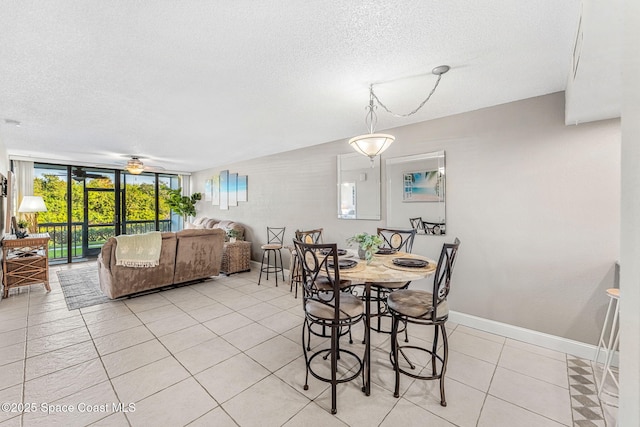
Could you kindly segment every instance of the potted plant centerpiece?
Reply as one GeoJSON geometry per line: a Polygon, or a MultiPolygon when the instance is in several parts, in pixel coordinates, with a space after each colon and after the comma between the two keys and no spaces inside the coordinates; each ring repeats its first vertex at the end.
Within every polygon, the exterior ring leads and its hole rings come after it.
{"type": "Polygon", "coordinates": [[[169,196],[168,203],[171,209],[176,213],[182,216],[183,220],[183,228],[189,216],[196,217],[196,210],[195,208],[196,202],[202,199],[202,194],[198,192],[194,193],[190,196],[183,196],[181,188],[173,189],[168,190],[169,196]]]}
{"type": "Polygon", "coordinates": [[[364,233],[359,233],[347,239],[347,244],[358,243],[358,252],[360,259],[365,259],[369,264],[373,258],[373,254],[375,254],[383,243],[382,238],[377,235],[373,235],[362,232],[364,233]]]}
{"type": "Polygon", "coordinates": [[[238,237],[240,237],[240,232],[239,232],[236,230],[231,228],[226,231],[228,238],[228,239],[230,243],[235,243],[238,237]]]}

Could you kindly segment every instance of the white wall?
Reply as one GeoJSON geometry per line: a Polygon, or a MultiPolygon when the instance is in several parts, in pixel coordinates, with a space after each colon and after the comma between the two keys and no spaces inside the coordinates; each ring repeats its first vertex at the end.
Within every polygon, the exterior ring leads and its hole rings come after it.
{"type": "MultiPolygon", "coordinates": [[[[617,119],[569,127],[564,126],[564,101],[562,92],[468,113],[393,129],[396,141],[384,154],[383,159],[442,150],[446,151],[447,236],[418,236],[413,251],[436,259],[443,242],[458,237],[462,240],[450,301],[453,310],[595,345],[606,309],[605,289],[613,285],[614,263],[619,258],[620,196],[620,124],[617,119]]],[[[239,221],[248,226],[247,239],[253,241],[253,259],[260,259],[259,247],[266,239],[266,226],[286,226],[289,242],[295,229],[325,227],[325,241],[335,241],[342,247],[346,238],[360,231],[375,232],[376,227],[385,225],[385,208],[382,221],[337,220],[336,215],[336,154],[351,152],[344,140],[199,172],[193,175],[193,191],[203,191],[205,179],[225,168],[249,176],[249,201],[227,211],[202,203],[198,207],[199,215],[239,221]]],[[[386,202],[385,170],[383,161],[383,208],[386,202]]]]}

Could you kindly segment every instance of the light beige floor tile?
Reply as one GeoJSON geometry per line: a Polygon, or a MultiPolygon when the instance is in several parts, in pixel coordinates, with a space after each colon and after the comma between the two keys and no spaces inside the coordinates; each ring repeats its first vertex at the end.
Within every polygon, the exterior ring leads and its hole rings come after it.
{"type": "Polygon", "coordinates": [[[480,330],[462,325],[461,325],[456,328],[458,332],[462,332],[471,335],[501,344],[504,344],[506,340],[505,337],[480,330]]]}
{"type": "Polygon", "coordinates": [[[233,310],[237,311],[262,303],[262,301],[256,298],[251,295],[242,295],[240,297],[228,300],[225,300],[223,304],[227,307],[233,310]]]}
{"type": "Polygon", "coordinates": [[[302,350],[301,346],[294,343],[286,338],[279,336],[275,337],[256,346],[247,351],[246,354],[253,359],[272,372],[274,372],[291,362],[302,354],[302,350]]]}
{"type": "Polygon", "coordinates": [[[190,316],[183,312],[178,314],[146,324],[149,330],[159,337],[178,331],[197,324],[198,322],[190,316]]]}
{"type": "Polygon", "coordinates": [[[153,293],[151,294],[145,295],[125,300],[123,304],[126,304],[129,309],[135,313],[139,313],[145,311],[151,310],[163,306],[171,304],[171,302],[165,298],[162,293],[153,293]]]}
{"type": "Polygon", "coordinates": [[[170,304],[147,310],[137,313],[138,318],[143,322],[147,324],[160,320],[166,319],[175,316],[184,314],[184,312],[176,306],[174,304],[170,304]]]}
{"type": "Polygon", "coordinates": [[[246,295],[241,292],[231,289],[226,288],[222,288],[216,289],[215,287],[211,287],[205,290],[199,290],[204,294],[215,300],[224,304],[224,302],[237,299],[242,297],[246,295]]]}
{"type": "Polygon", "coordinates": [[[145,326],[141,325],[119,332],[99,337],[93,340],[99,354],[102,356],[151,340],[156,338],[145,326]]]}
{"type": "Polygon", "coordinates": [[[121,332],[141,325],[143,323],[134,315],[128,315],[119,318],[117,322],[111,321],[107,321],[86,325],[93,339],[103,336],[121,332]]]}
{"type": "Polygon", "coordinates": [[[274,299],[282,297],[284,295],[289,294],[289,284],[287,283],[283,286],[280,282],[278,288],[263,288],[251,294],[255,298],[259,299],[263,301],[270,301],[274,299]]]}
{"type": "MultiPolygon", "coordinates": [[[[364,426],[379,425],[396,404],[397,400],[389,391],[380,387],[375,384],[371,385],[371,396],[366,396],[362,391],[362,381],[358,378],[347,383],[338,384],[337,389],[337,413],[335,416],[351,427],[364,426]]],[[[331,407],[331,390],[327,388],[315,401],[321,408],[330,413],[331,407]]]]}
{"type": "Polygon", "coordinates": [[[551,358],[561,361],[566,362],[566,354],[535,345],[511,339],[507,338],[504,344],[509,347],[513,347],[533,353],[537,354],[551,358]]]}
{"type": "Polygon", "coordinates": [[[279,307],[283,309],[288,309],[298,307],[302,310],[302,297],[300,293],[297,299],[292,295],[287,294],[267,301],[272,305],[279,307]]]}
{"type": "Polygon", "coordinates": [[[160,340],[171,353],[176,353],[217,337],[217,335],[212,332],[201,324],[197,324],[192,326],[170,334],[165,335],[159,338],[160,340]]]}
{"type": "Polygon", "coordinates": [[[190,427],[209,427],[213,426],[218,427],[237,427],[237,424],[233,420],[224,410],[218,407],[204,415],[187,425],[190,427]]]}
{"type": "MultiPolygon", "coordinates": [[[[86,307],[80,309],[81,314],[86,314],[99,311],[109,311],[121,307],[126,307],[125,300],[112,300],[104,303],[86,307]]],[[[130,312],[126,314],[131,314],[130,312]]]]}
{"type": "Polygon", "coordinates": [[[247,350],[277,335],[277,333],[257,323],[253,323],[233,331],[222,336],[226,341],[243,351],[247,350]]]}
{"type": "Polygon", "coordinates": [[[27,316],[23,317],[15,318],[0,322],[0,333],[12,331],[19,329],[27,328],[27,316]]]}
{"type": "Polygon", "coordinates": [[[89,361],[25,382],[25,389],[24,394],[25,402],[51,402],[72,394],[108,379],[102,364],[97,358],[89,361]]]}
{"type": "Polygon", "coordinates": [[[200,372],[223,361],[228,359],[239,353],[238,349],[231,345],[221,338],[214,338],[214,339],[203,343],[195,347],[189,348],[181,352],[175,353],[175,358],[181,363],[193,374],[200,372]]]}
{"type": "Polygon", "coordinates": [[[25,414],[23,421],[25,425],[62,426],[85,426],[101,419],[112,412],[112,403],[117,402],[117,398],[109,382],[105,381],[71,395],[52,402],[46,402],[48,411],[42,410],[25,414]],[[62,408],[74,408],[68,411],[62,408]]]}
{"type": "Polygon", "coordinates": [[[202,295],[195,290],[188,286],[183,286],[165,291],[162,294],[165,298],[174,303],[181,301],[198,300],[203,300],[202,295]]]}
{"type": "MultiPolygon", "coordinates": [[[[40,303],[30,304],[29,307],[29,315],[35,315],[54,311],[61,310],[68,310],[66,302],[60,295],[56,296],[50,294],[44,302],[40,303]]],[[[75,314],[79,314],[79,310],[72,310],[71,312],[75,314]]]]}
{"type": "Polygon", "coordinates": [[[7,346],[9,346],[20,343],[24,343],[26,341],[26,337],[27,327],[6,332],[0,333],[0,348],[7,346]]]}
{"type": "Polygon", "coordinates": [[[27,336],[29,340],[38,338],[85,326],[85,324],[81,316],[74,316],[33,326],[29,326],[27,336]]]}
{"type": "Polygon", "coordinates": [[[195,310],[188,311],[189,315],[198,321],[203,323],[212,319],[223,316],[229,314],[233,312],[230,308],[220,303],[214,303],[195,310]]]}
{"type": "Polygon", "coordinates": [[[450,335],[449,342],[449,349],[455,351],[462,353],[493,364],[497,364],[501,352],[503,347],[503,344],[461,332],[457,329],[450,335]]]}
{"type": "Polygon", "coordinates": [[[27,342],[27,356],[32,357],[69,346],[91,340],[91,338],[86,327],[78,328],[31,340],[27,342]]]}
{"type": "Polygon", "coordinates": [[[111,381],[120,401],[126,404],[137,402],[155,393],[181,381],[189,377],[189,373],[172,357],[167,357],[112,379],[111,381]]]}
{"type": "Polygon", "coordinates": [[[95,323],[106,321],[117,321],[120,317],[133,314],[133,313],[128,307],[124,305],[118,305],[108,309],[93,311],[82,314],[86,324],[90,324],[95,323]]]}
{"type": "Polygon", "coordinates": [[[128,417],[131,422],[132,426],[174,426],[185,425],[215,408],[217,404],[192,377],[155,394],[137,403],[135,412],[129,413],[128,417]]]}
{"type": "Polygon", "coordinates": [[[538,414],[542,415],[563,424],[570,425],[572,418],[569,394],[566,389],[513,371],[498,367],[490,388],[489,394],[538,414]]]}
{"type": "MultiPolygon", "coordinates": [[[[378,350],[372,351],[371,357],[371,381],[392,394],[395,390],[395,372],[390,360],[389,351],[378,350]]],[[[414,380],[408,376],[402,375],[400,379],[400,386],[399,391],[401,395],[410,387],[414,380]]],[[[401,366],[406,365],[402,361],[401,366]]],[[[406,366],[407,370],[411,369],[407,366],[406,366]]]]}
{"type": "Polygon", "coordinates": [[[237,311],[241,314],[255,321],[259,321],[265,318],[281,312],[282,309],[267,303],[262,302],[260,303],[237,311]]]}
{"type": "Polygon", "coordinates": [[[560,427],[564,425],[507,402],[501,400],[489,395],[486,400],[478,423],[478,427],[529,427],[533,426],[540,427],[560,427]]]}
{"type": "Polygon", "coordinates": [[[565,361],[561,361],[519,349],[514,347],[505,346],[501,355],[498,365],[504,368],[512,370],[556,385],[567,389],[569,382],[567,370],[567,365],[565,361]]]}
{"type": "Polygon", "coordinates": [[[26,381],[72,366],[79,364],[98,357],[98,355],[92,342],[86,341],[26,359],[25,374],[26,381]]]}
{"type": "Polygon", "coordinates": [[[287,427],[295,427],[299,426],[310,427],[348,427],[345,423],[338,418],[332,415],[322,408],[313,402],[311,402],[286,423],[282,426],[287,427]]]}
{"type": "Polygon", "coordinates": [[[182,310],[189,313],[196,310],[210,305],[217,304],[217,302],[210,298],[202,295],[195,291],[191,291],[195,294],[189,299],[174,301],[174,304],[182,310]]]}
{"type": "MultiPolygon", "coordinates": [[[[302,326],[296,326],[281,334],[283,336],[295,343],[296,343],[301,346],[302,338],[302,326]]],[[[301,319],[302,323],[303,319],[301,319]]]]}
{"type": "Polygon", "coordinates": [[[278,333],[283,333],[295,327],[302,328],[303,319],[290,313],[287,311],[282,311],[273,315],[262,319],[259,323],[274,331],[278,333]]]}
{"type": "Polygon", "coordinates": [[[27,318],[28,310],[28,304],[21,307],[5,307],[4,305],[0,305],[0,322],[5,322],[10,320],[19,319],[23,319],[27,318]]]}
{"type": "Polygon", "coordinates": [[[80,316],[80,312],[77,310],[69,311],[66,307],[55,310],[45,311],[41,313],[34,314],[30,314],[28,318],[28,322],[29,326],[33,326],[53,321],[67,318],[80,316]]]}
{"type": "Polygon", "coordinates": [[[410,402],[405,399],[401,398],[396,405],[387,416],[380,427],[393,427],[397,426],[410,427],[421,427],[425,426],[434,427],[455,427],[455,425],[410,402]]]}
{"type": "Polygon", "coordinates": [[[236,396],[224,404],[224,408],[239,425],[250,427],[251,426],[280,426],[298,412],[309,403],[308,399],[294,390],[288,385],[275,377],[269,376],[236,396]]]}
{"type": "Polygon", "coordinates": [[[124,413],[120,412],[116,412],[94,423],[90,424],[90,426],[95,427],[129,427],[129,423],[124,413]]]}
{"type": "Polygon", "coordinates": [[[269,371],[242,353],[214,366],[194,376],[218,402],[223,403],[239,393],[253,385],[262,379],[269,375],[269,371]]]}
{"type": "Polygon", "coordinates": [[[446,373],[446,377],[453,379],[484,392],[488,391],[492,378],[496,368],[496,365],[466,355],[455,351],[450,351],[446,373]]]}
{"type": "Polygon", "coordinates": [[[24,377],[24,360],[21,359],[16,362],[10,363],[0,366],[0,390],[13,386],[17,384],[22,384],[24,377]]]}
{"type": "Polygon", "coordinates": [[[18,343],[3,347],[0,347],[0,366],[6,365],[14,362],[23,360],[25,356],[25,348],[26,346],[24,342],[18,343]]]}
{"type": "MultiPolygon", "coordinates": [[[[325,391],[329,387],[329,383],[323,382],[317,379],[310,374],[307,379],[309,388],[304,391],[304,387],[306,375],[306,363],[303,355],[292,361],[292,362],[275,372],[275,376],[281,379],[288,384],[295,390],[305,395],[310,399],[314,399],[325,391]]],[[[322,371],[318,373],[324,376],[328,376],[329,371],[322,371]]],[[[344,374],[344,370],[339,372],[344,374]]]]}
{"type": "Polygon", "coordinates": [[[446,407],[440,406],[440,396],[439,381],[427,380],[415,380],[411,386],[404,395],[405,399],[454,424],[461,427],[475,426],[479,417],[486,394],[475,389],[452,379],[445,379],[446,407]]]}
{"type": "MultiPolygon", "coordinates": [[[[10,407],[8,409],[4,408],[0,411],[0,423],[1,423],[15,417],[18,417],[18,421],[22,412],[17,405],[18,404],[23,402],[22,397],[22,383],[3,389],[0,386],[0,404],[16,404],[16,406],[10,407]]],[[[1,425],[4,427],[4,424],[1,425]]]]}
{"type": "Polygon", "coordinates": [[[218,335],[223,335],[227,333],[236,330],[253,322],[246,317],[238,313],[233,312],[233,313],[216,318],[206,322],[203,325],[218,335]]]}
{"type": "Polygon", "coordinates": [[[160,342],[156,339],[121,350],[101,357],[110,379],[168,356],[171,355],[160,342]]]}

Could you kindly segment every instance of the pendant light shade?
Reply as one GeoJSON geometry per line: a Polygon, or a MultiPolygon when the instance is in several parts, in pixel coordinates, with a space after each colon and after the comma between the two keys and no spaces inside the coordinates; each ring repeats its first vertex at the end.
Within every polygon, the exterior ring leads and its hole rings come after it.
{"type": "Polygon", "coordinates": [[[143,162],[137,157],[132,157],[127,163],[126,167],[125,168],[128,172],[134,175],[138,175],[142,173],[145,169],[143,162]]]}
{"type": "Polygon", "coordinates": [[[395,138],[394,136],[387,134],[381,134],[371,133],[357,136],[349,140],[350,146],[360,153],[371,158],[372,162],[375,156],[379,155],[383,152],[394,142],[395,138]]]}

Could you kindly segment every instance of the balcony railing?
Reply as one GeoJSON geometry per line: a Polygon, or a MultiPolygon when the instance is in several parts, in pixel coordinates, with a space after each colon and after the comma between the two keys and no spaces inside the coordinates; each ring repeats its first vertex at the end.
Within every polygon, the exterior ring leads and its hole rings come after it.
{"type": "MultiPolygon", "coordinates": [[[[38,233],[49,233],[50,238],[49,245],[49,259],[67,259],[68,253],[68,223],[40,223],[38,226],[38,233]]],[[[101,225],[95,226],[90,225],[87,227],[88,245],[88,249],[101,248],[108,238],[114,235],[114,225],[103,226],[101,225]]],[[[75,222],[71,224],[71,257],[82,257],[86,256],[83,251],[83,237],[86,225],[82,222],[75,222]]],[[[142,220],[138,221],[126,221],[125,226],[126,234],[140,234],[152,231],[155,231],[155,220],[142,220]]],[[[159,220],[159,231],[171,231],[171,220],[159,220]]]]}

